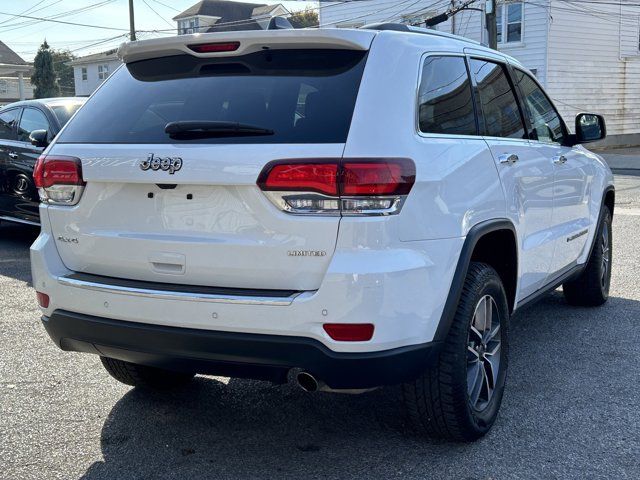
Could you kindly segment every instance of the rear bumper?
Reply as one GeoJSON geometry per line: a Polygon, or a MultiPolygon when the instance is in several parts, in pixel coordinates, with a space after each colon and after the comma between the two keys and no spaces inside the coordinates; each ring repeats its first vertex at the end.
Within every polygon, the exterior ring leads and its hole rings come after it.
{"type": "Polygon", "coordinates": [[[301,369],[310,373],[333,389],[362,389],[397,384],[415,379],[438,358],[439,344],[434,342],[374,352],[334,352],[315,339],[303,337],[228,332],[164,326],[116,320],[55,309],[51,315],[42,319],[45,329],[56,344],[64,350],[91,353],[136,363],[170,369],[225,376],[268,380],[280,383],[286,382],[290,369],[301,369]]]}
{"type": "MultiPolygon", "coordinates": [[[[313,340],[332,352],[347,353],[361,353],[382,352],[413,345],[421,345],[433,341],[450,287],[455,265],[450,259],[458,257],[464,238],[459,238],[401,243],[391,248],[339,248],[334,254],[321,286],[317,291],[248,291],[244,289],[183,286],[98,277],[70,271],[62,262],[57,250],[56,237],[52,234],[46,210],[42,210],[42,232],[31,248],[31,262],[34,288],[50,297],[50,304],[41,310],[45,317],[51,317],[55,311],[70,311],[90,316],[150,325],[209,331],[305,338],[313,340]],[[323,328],[324,323],[373,323],[375,327],[373,338],[365,342],[344,342],[332,340],[323,328]]],[[[382,233],[372,230],[371,237],[381,237],[382,233]]],[[[368,224],[373,229],[379,222],[368,224]]]]}

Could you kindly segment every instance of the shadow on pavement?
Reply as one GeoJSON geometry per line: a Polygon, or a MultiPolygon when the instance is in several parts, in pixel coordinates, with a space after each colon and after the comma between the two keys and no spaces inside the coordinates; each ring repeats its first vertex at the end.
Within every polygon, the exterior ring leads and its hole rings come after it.
{"type": "MultiPolygon", "coordinates": [[[[627,396],[625,389],[635,387],[626,368],[635,365],[636,320],[640,315],[640,301],[614,297],[603,307],[589,309],[570,307],[558,291],[514,317],[511,336],[511,360],[507,392],[497,424],[487,438],[466,446],[434,441],[408,433],[398,388],[383,389],[357,396],[330,394],[307,394],[290,385],[279,386],[247,380],[230,380],[228,384],[210,377],[199,377],[185,390],[178,393],[154,394],[132,389],[116,403],[105,422],[101,434],[102,461],[91,464],[82,479],[145,478],[335,478],[362,477],[399,478],[416,469],[448,471],[451,478],[481,478],[472,475],[473,468],[491,468],[490,452],[501,451],[510,459],[500,462],[501,469],[514,473],[536,468],[536,462],[565,466],[566,447],[549,449],[550,444],[572,445],[576,438],[587,438],[599,424],[617,435],[623,430],[637,428],[627,422],[611,426],[614,406],[607,403],[613,394],[627,396]],[[603,337],[603,325],[611,321],[612,312],[626,312],[615,319],[617,327],[603,337]],[[594,402],[602,406],[595,412],[594,402]]],[[[582,452],[585,462],[602,454],[595,443],[582,452]]]]}
{"type": "Polygon", "coordinates": [[[0,261],[0,276],[10,277],[27,283],[31,286],[31,276],[29,262],[29,248],[39,233],[39,228],[35,227],[2,221],[0,224],[0,247],[4,254],[0,261]]]}

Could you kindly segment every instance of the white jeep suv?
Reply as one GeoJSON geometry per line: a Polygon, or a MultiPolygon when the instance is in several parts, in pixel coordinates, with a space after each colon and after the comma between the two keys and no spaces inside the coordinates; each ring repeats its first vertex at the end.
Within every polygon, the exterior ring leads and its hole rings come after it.
{"type": "Polygon", "coordinates": [[[357,392],[387,385],[401,385],[406,408],[416,427],[436,436],[465,441],[478,438],[492,427],[502,399],[507,367],[509,317],[519,308],[561,285],[570,304],[600,305],[607,300],[611,270],[611,224],[614,205],[613,175],[602,160],[579,145],[605,137],[604,119],[596,114],[579,114],[572,135],[535,78],[518,61],[463,38],[386,23],[356,30],[321,29],[235,32],[188,35],[123,44],[119,51],[124,63],[85,104],[38,160],[34,173],[41,197],[41,234],[31,248],[33,279],[47,332],[61,349],[98,354],[110,375],[131,386],[166,388],[185,384],[197,373],[298,383],[303,389],[357,392]]]}

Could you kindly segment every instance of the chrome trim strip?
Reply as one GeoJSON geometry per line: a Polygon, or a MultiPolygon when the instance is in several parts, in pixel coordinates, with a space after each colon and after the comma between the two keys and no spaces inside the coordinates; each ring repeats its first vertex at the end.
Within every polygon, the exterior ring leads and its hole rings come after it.
{"type": "Polygon", "coordinates": [[[11,222],[23,224],[40,227],[40,223],[35,222],[16,218],[7,216],[0,216],[0,220],[10,221],[11,222]]]}
{"type": "Polygon", "coordinates": [[[291,304],[295,298],[301,294],[300,292],[288,297],[271,297],[249,296],[192,293],[180,292],[168,292],[159,290],[125,287],[85,281],[63,277],[58,277],[58,282],[60,285],[111,294],[116,294],[156,299],[214,303],[281,306],[287,306],[291,304]]]}

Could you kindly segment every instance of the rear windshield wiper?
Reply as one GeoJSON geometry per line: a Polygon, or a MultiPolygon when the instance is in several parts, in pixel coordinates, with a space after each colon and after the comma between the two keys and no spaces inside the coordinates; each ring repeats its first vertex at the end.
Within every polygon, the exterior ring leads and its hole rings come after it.
{"type": "Polygon", "coordinates": [[[191,139],[217,137],[244,136],[274,135],[274,130],[237,122],[217,121],[179,121],[168,123],[165,127],[165,131],[172,139],[191,139]]]}

